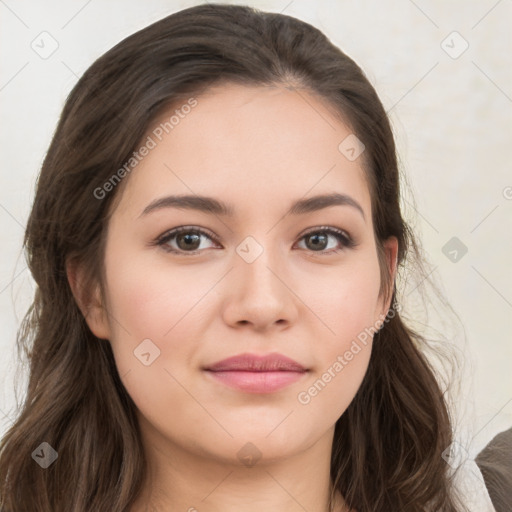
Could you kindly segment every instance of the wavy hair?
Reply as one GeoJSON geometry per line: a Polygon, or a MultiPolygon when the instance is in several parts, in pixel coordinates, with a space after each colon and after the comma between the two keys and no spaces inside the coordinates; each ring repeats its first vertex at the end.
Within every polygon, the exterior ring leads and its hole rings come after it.
{"type": "MultiPolygon", "coordinates": [[[[104,247],[109,218],[122,191],[122,183],[99,201],[94,194],[135,151],[152,123],[170,107],[217,84],[282,85],[309,91],[322,99],[339,118],[350,127],[365,146],[364,167],[371,194],[373,222],[381,269],[381,292],[396,301],[396,283],[390,282],[383,257],[382,242],[392,235],[399,241],[398,265],[401,270],[408,255],[419,254],[418,245],[400,210],[400,175],[390,121],[375,90],[358,65],[315,27],[287,15],[263,12],[247,6],[208,3],[176,12],[129,36],[98,58],[86,71],[69,93],[39,175],[33,205],[27,224],[23,246],[36,287],[35,297],[18,330],[17,343],[30,362],[28,387],[22,408],[0,444],[0,509],[4,512],[129,511],[143,487],[146,463],[133,402],[121,382],[108,340],[97,339],[90,331],[72,293],[65,269],[70,261],[80,262],[87,270],[86,292],[93,283],[104,283],[104,247]],[[58,462],[43,470],[30,456],[43,439],[58,451],[58,462]]],[[[444,389],[422,349],[426,341],[396,313],[376,335],[367,373],[353,401],[336,423],[331,460],[332,497],[339,490],[348,505],[359,512],[418,511],[458,512],[462,509],[456,495],[452,474],[441,454],[452,442],[452,426],[444,389]]]]}

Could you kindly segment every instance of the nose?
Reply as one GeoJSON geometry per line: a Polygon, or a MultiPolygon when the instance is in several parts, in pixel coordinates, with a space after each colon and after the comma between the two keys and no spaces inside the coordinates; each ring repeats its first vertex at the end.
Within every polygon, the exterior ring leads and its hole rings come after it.
{"type": "Polygon", "coordinates": [[[223,313],[225,322],[232,327],[248,326],[255,331],[262,332],[274,329],[284,330],[295,322],[298,316],[298,305],[300,301],[295,291],[289,275],[286,271],[286,262],[283,257],[279,258],[275,251],[259,248],[249,243],[247,246],[242,243],[234,257],[234,267],[228,275],[226,284],[227,290],[223,313]]]}

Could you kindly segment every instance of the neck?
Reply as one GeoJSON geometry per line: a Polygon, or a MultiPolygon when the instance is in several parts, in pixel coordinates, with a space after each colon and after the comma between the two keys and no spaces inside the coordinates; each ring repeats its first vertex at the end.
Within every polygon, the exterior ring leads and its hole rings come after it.
{"type": "Polygon", "coordinates": [[[173,510],[187,512],[257,512],[263,510],[278,510],[284,512],[348,512],[340,493],[336,493],[335,498],[331,504],[330,455],[332,446],[333,430],[329,431],[312,446],[285,459],[269,460],[262,459],[245,465],[237,459],[220,460],[197,453],[172,443],[163,437],[142,420],[141,427],[148,463],[148,471],[140,496],[129,512],[139,512],[173,510]]]}

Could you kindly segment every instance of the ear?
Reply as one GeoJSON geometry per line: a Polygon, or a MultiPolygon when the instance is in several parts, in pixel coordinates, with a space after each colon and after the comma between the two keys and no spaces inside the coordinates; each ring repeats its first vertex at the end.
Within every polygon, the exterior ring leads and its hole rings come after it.
{"type": "MultiPolygon", "coordinates": [[[[383,250],[385,257],[385,263],[387,266],[390,283],[390,287],[394,283],[397,271],[398,247],[398,241],[396,237],[392,236],[383,242],[383,250]]],[[[383,298],[379,303],[382,309],[380,311],[381,318],[386,316],[391,306],[392,294],[391,292],[390,295],[387,299],[383,298]]]]}
{"type": "Polygon", "coordinates": [[[79,308],[83,315],[90,329],[95,336],[101,339],[110,339],[110,327],[106,310],[102,303],[100,288],[98,284],[94,285],[93,290],[85,283],[85,275],[83,267],[75,260],[68,260],[66,263],[66,271],[67,277],[71,290],[79,308]]]}

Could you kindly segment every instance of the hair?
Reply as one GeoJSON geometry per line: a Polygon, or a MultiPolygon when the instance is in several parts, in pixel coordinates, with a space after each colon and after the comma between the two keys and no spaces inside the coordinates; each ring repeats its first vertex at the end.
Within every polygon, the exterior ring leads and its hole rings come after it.
{"type": "MultiPolygon", "coordinates": [[[[147,468],[134,403],[119,378],[109,341],[97,338],[90,330],[72,292],[66,273],[67,262],[75,261],[86,269],[84,292],[105,281],[104,250],[109,219],[123,186],[118,186],[100,200],[93,194],[127,161],[160,114],[212,86],[230,83],[254,86],[283,85],[308,91],[323,100],[365,145],[364,168],[370,189],[372,215],[381,271],[381,292],[395,302],[397,290],[383,258],[383,242],[391,236],[398,238],[398,265],[401,270],[408,254],[420,252],[411,229],[402,217],[400,206],[400,177],[394,140],[389,120],[376,92],[359,66],[316,28],[288,15],[263,12],[250,7],[210,3],[178,11],[127,37],[95,61],[80,78],[68,96],[41,169],[23,243],[29,267],[37,287],[34,298],[17,333],[17,345],[31,364],[24,406],[0,443],[0,508],[3,512],[64,511],[88,512],[92,510],[127,511],[141,493],[147,468]],[[58,461],[44,470],[30,456],[44,440],[58,451],[58,461]]],[[[350,406],[336,422],[331,460],[332,499],[338,490],[349,506],[360,512],[388,510],[454,512],[462,510],[449,468],[441,454],[452,442],[452,425],[444,391],[422,348],[426,341],[396,313],[377,331],[366,375],[350,406]]]]}

